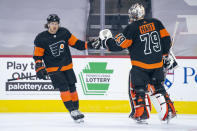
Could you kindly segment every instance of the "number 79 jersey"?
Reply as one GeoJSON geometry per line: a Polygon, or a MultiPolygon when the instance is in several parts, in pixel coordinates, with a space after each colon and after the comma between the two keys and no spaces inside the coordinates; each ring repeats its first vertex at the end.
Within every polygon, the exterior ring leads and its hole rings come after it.
{"type": "Polygon", "coordinates": [[[118,34],[114,39],[111,39],[107,40],[106,44],[109,50],[112,51],[119,51],[124,49],[127,48],[129,52],[131,60],[132,66],[136,66],[145,69],[150,69],[161,68],[163,65],[163,59],[162,61],[163,56],[168,54],[171,44],[171,39],[169,34],[160,21],[155,19],[141,19],[143,20],[136,21],[130,24],[124,29],[123,33],[118,34]]]}

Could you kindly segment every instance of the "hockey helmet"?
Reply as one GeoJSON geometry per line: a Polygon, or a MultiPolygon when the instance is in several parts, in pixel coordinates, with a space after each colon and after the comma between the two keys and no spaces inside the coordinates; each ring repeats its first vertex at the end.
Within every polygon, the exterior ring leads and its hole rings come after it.
{"type": "Polygon", "coordinates": [[[57,14],[51,14],[47,17],[47,21],[48,23],[52,22],[56,22],[60,23],[60,19],[57,14]]]}
{"type": "Polygon", "coordinates": [[[145,14],[145,9],[143,5],[138,3],[137,3],[133,5],[132,5],[128,11],[129,19],[133,19],[131,20],[136,21],[140,19],[144,18],[145,14]]]}

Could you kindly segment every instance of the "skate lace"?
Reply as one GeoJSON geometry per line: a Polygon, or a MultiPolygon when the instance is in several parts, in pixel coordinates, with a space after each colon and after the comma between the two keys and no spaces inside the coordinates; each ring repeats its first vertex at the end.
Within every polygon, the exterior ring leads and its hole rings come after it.
{"type": "Polygon", "coordinates": [[[77,114],[79,115],[83,114],[78,110],[76,110],[77,114]]]}
{"type": "Polygon", "coordinates": [[[75,111],[71,111],[71,116],[75,116],[79,115],[78,110],[73,110],[75,111]]]}

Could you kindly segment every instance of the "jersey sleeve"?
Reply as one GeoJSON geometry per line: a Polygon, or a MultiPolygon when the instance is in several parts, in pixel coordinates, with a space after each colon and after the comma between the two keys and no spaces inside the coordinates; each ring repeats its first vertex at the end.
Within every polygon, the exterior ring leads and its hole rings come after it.
{"type": "Polygon", "coordinates": [[[163,24],[158,20],[158,26],[160,34],[161,40],[163,47],[163,55],[167,55],[171,46],[171,39],[170,35],[166,29],[165,28],[163,24]]]}
{"type": "Polygon", "coordinates": [[[34,47],[33,58],[37,64],[37,62],[41,62],[44,54],[45,49],[43,45],[41,44],[43,44],[41,40],[39,35],[37,36],[36,37],[34,41],[34,47]]]}
{"type": "Polygon", "coordinates": [[[71,33],[69,32],[71,31],[66,30],[66,32],[68,39],[68,45],[79,50],[86,50],[87,48],[87,42],[80,40],[71,33]]]}
{"type": "Polygon", "coordinates": [[[106,45],[110,51],[120,51],[131,46],[133,42],[132,39],[132,30],[130,26],[130,25],[126,27],[123,31],[123,32],[118,34],[112,39],[107,40],[106,45]]]}

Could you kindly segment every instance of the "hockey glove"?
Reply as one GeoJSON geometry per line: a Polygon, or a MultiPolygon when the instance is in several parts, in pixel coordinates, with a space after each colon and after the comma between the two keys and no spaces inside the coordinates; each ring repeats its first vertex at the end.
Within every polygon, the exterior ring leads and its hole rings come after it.
{"type": "Polygon", "coordinates": [[[168,58],[168,56],[163,56],[163,65],[164,69],[167,69],[170,64],[170,62],[168,58]]]}
{"type": "Polygon", "coordinates": [[[87,42],[88,47],[94,49],[100,49],[101,45],[101,43],[99,39],[94,39],[92,40],[87,42]]]}
{"type": "Polygon", "coordinates": [[[170,50],[170,54],[169,52],[168,56],[164,56],[163,58],[163,62],[164,64],[163,63],[164,70],[172,70],[177,68],[178,66],[178,64],[176,58],[172,52],[170,50]]]}
{"type": "Polygon", "coordinates": [[[103,29],[105,30],[101,30],[99,33],[99,38],[103,47],[103,48],[107,48],[106,43],[107,40],[111,38],[113,38],[111,31],[108,29],[103,29]]]}
{"type": "Polygon", "coordinates": [[[37,77],[40,79],[46,80],[47,78],[46,79],[47,73],[47,72],[44,66],[43,62],[38,62],[37,64],[36,62],[35,68],[37,77]]]}

